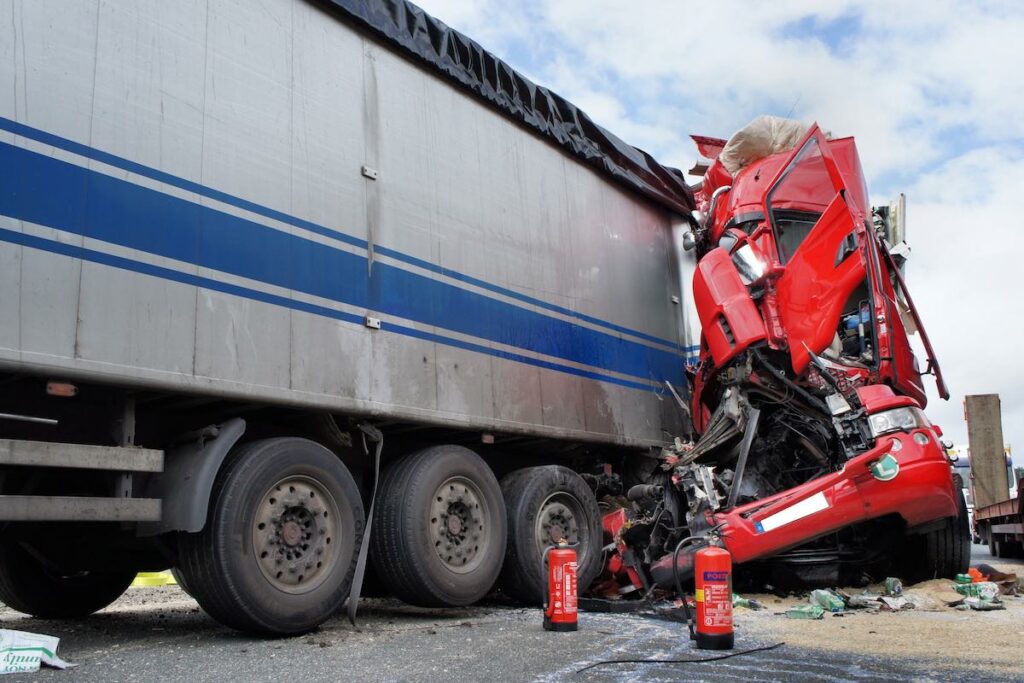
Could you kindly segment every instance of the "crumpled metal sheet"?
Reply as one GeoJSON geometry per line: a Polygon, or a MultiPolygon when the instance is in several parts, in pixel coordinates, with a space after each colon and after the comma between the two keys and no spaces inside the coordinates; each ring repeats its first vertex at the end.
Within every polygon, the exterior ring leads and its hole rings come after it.
{"type": "Polygon", "coordinates": [[[583,161],[663,206],[685,215],[695,208],[693,194],[680,170],[659,164],[650,154],[629,145],[596,123],[584,112],[557,94],[532,82],[471,39],[449,27],[406,0],[313,0],[319,4],[335,9],[338,14],[392,47],[399,53],[423,63],[583,161]]]}

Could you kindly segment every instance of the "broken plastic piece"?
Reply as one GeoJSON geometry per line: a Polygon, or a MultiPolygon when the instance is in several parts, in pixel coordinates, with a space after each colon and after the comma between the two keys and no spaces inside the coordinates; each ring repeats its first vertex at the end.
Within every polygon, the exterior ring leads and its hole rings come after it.
{"type": "Polygon", "coordinates": [[[985,600],[991,600],[997,598],[1000,592],[1000,588],[998,584],[988,581],[966,584],[956,583],[953,587],[957,592],[969,598],[976,597],[985,600]]]}
{"type": "Polygon", "coordinates": [[[744,598],[734,592],[732,595],[732,601],[733,607],[744,607],[755,611],[763,609],[764,607],[758,600],[752,599],[744,598]]]}
{"type": "Polygon", "coordinates": [[[818,589],[811,592],[809,598],[810,604],[817,604],[831,612],[839,612],[843,611],[845,607],[845,603],[842,597],[830,590],[826,589],[818,589]]]}
{"type": "Polygon", "coordinates": [[[852,596],[848,595],[843,595],[845,602],[845,606],[850,609],[864,609],[878,606],[878,595],[865,593],[865,594],[852,596]]]}
{"type": "Polygon", "coordinates": [[[791,608],[785,611],[785,617],[792,619],[798,619],[807,620],[822,619],[825,611],[821,605],[815,604],[809,604],[791,608]]]}
{"type": "Polygon", "coordinates": [[[970,609],[980,611],[1001,610],[1006,609],[1004,604],[997,598],[989,599],[974,597],[965,598],[964,605],[970,609]]]}
{"type": "Polygon", "coordinates": [[[75,666],[61,659],[56,653],[60,641],[57,637],[14,630],[0,629],[0,674],[37,672],[42,664],[59,669],[65,669],[75,666]]]}
{"type": "Polygon", "coordinates": [[[882,603],[881,610],[884,611],[900,611],[908,609],[912,609],[916,606],[906,598],[902,597],[881,596],[878,601],[882,603]]]}

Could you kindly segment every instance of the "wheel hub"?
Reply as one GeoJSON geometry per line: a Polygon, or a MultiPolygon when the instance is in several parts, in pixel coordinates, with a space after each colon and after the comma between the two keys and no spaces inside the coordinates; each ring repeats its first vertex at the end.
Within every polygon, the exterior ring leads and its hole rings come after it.
{"type": "Polygon", "coordinates": [[[580,542],[579,525],[578,519],[583,519],[582,506],[575,498],[568,494],[561,493],[551,496],[542,503],[537,518],[535,534],[540,553],[550,546],[564,540],[571,544],[576,544],[580,542]]]}
{"type": "Polygon", "coordinates": [[[302,529],[299,524],[292,520],[290,520],[282,525],[281,536],[285,544],[292,547],[296,546],[304,536],[302,529]]]}
{"type": "Polygon", "coordinates": [[[444,482],[437,489],[431,502],[430,536],[437,555],[448,568],[459,573],[465,573],[474,568],[481,558],[481,549],[486,545],[485,511],[482,505],[483,496],[474,483],[461,477],[455,477],[444,482]]]}
{"type": "Polygon", "coordinates": [[[302,593],[314,589],[329,573],[337,554],[340,516],[337,504],[319,483],[307,477],[296,476],[281,480],[266,493],[258,507],[253,521],[252,546],[260,568],[266,579],[279,590],[291,593],[302,593]]]}

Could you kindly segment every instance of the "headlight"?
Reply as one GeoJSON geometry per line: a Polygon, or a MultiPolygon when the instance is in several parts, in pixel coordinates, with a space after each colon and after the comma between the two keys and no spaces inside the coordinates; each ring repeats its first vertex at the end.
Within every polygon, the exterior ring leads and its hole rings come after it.
{"type": "Polygon", "coordinates": [[[903,407],[886,411],[869,416],[869,425],[873,438],[889,433],[899,431],[907,431],[918,428],[931,426],[921,410],[915,407],[903,407]]]}

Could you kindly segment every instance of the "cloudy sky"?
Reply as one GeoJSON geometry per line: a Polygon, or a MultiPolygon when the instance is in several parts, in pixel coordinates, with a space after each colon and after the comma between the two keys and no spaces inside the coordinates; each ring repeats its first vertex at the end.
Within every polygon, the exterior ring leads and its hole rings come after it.
{"type": "Polygon", "coordinates": [[[935,346],[953,397],[946,403],[933,396],[927,411],[953,441],[967,443],[961,403],[965,393],[1000,393],[1005,441],[1017,446],[1017,465],[1024,461],[1024,101],[1024,2],[931,0],[914,2],[873,2],[778,0],[772,2],[616,0],[416,0],[424,9],[466,33],[536,81],[565,96],[623,139],[654,154],[664,163],[688,169],[695,158],[689,133],[724,137],[762,113],[816,121],[836,135],[856,135],[874,204],[884,204],[903,190],[908,196],[909,285],[935,346]]]}

